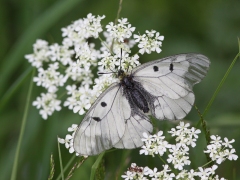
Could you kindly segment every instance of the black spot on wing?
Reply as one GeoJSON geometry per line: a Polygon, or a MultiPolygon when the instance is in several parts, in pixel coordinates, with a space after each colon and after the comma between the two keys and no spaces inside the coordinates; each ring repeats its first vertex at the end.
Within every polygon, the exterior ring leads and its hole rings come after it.
{"type": "Polygon", "coordinates": [[[92,119],[98,122],[102,120],[98,117],[92,117],[92,119]]]}
{"type": "Polygon", "coordinates": [[[160,69],[156,66],[153,66],[154,73],[155,72],[156,72],[160,69]]]}
{"type": "Polygon", "coordinates": [[[108,106],[107,105],[105,102],[101,102],[101,106],[104,107],[108,106]]]}
{"type": "Polygon", "coordinates": [[[173,64],[171,63],[169,67],[169,69],[172,73],[173,69],[173,64]]]}

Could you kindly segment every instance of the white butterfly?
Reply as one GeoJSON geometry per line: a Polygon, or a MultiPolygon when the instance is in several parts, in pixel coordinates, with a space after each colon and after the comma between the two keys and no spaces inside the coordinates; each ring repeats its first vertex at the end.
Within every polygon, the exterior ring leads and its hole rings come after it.
{"type": "Polygon", "coordinates": [[[205,76],[209,68],[210,62],[206,56],[199,54],[180,54],[149,62],[139,66],[134,69],[129,74],[120,70],[118,74],[120,81],[119,83],[114,83],[99,96],[86,115],[79,126],[75,134],[73,144],[74,150],[81,155],[97,155],[103,151],[113,147],[118,148],[130,149],[142,146],[144,144],[141,140],[143,132],[151,133],[153,128],[148,116],[149,114],[160,120],[166,119],[171,120],[183,119],[190,111],[194,103],[195,97],[192,91],[193,85],[200,82],[205,76]]]}

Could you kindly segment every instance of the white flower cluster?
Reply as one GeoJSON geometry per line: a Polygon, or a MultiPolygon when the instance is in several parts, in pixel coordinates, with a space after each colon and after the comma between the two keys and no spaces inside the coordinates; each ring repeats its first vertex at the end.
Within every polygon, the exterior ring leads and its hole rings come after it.
{"type": "Polygon", "coordinates": [[[146,31],[146,34],[140,35],[134,35],[135,41],[138,42],[139,42],[138,47],[140,48],[139,53],[144,54],[145,52],[149,54],[152,52],[157,51],[155,52],[160,53],[161,51],[160,47],[161,47],[163,39],[164,41],[164,36],[160,36],[160,33],[155,31],[156,30],[152,30],[150,31],[146,31]]]}
{"type": "Polygon", "coordinates": [[[154,156],[155,154],[159,154],[161,157],[168,150],[170,153],[167,160],[168,162],[173,164],[175,169],[182,170],[184,165],[189,165],[190,161],[188,156],[189,152],[189,146],[195,147],[196,145],[195,141],[196,141],[200,132],[200,130],[198,130],[193,127],[190,129],[187,128],[191,125],[189,123],[185,124],[183,123],[185,122],[180,122],[179,126],[175,127],[177,128],[173,128],[168,132],[174,137],[176,137],[176,144],[170,144],[166,141],[164,140],[166,136],[162,136],[163,132],[159,131],[156,135],[150,135],[148,136],[145,132],[143,135],[144,139],[141,140],[145,143],[140,151],[140,154],[150,155],[154,156]]]}
{"type": "Polygon", "coordinates": [[[217,136],[213,135],[210,137],[212,140],[208,146],[207,145],[207,150],[203,152],[210,154],[209,155],[212,160],[212,161],[216,161],[217,164],[220,164],[227,159],[232,160],[237,160],[238,156],[235,154],[233,154],[237,151],[232,147],[231,143],[235,142],[235,140],[234,139],[230,141],[225,137],[223,142],[220,136],[217,136]]]}
{"type": "Polygon", "coordinates": [[[49,45],[45,40],[37,40],[33,47],[33,53],[25,56],[32,66],[37,68],[38,74],[34,79],[37,85],[45,88],[47,93],[43,93],[32,104],[40,109],[40,113],[45,120],[56,110],[60,110],[60,100],[56,100],[58,91],[60,87],[65,87],[69,96],[63,104],[75,113],[84,114],[90,107],[98,96],[112,83],[118,81],[116,74],[119,69],[130,72],[136,66],[140,65],[138,53],[149,53],[154,51],[158,53],[161,52],[161,42],[164,38],[155,31],[146,31],[146,34],[140,35],[133,34],[135,28],[128,22],[127,18],[118,19],[117,23],[110,22],[104,31],[101,21],[106,16],[95,16],[89,13],[86,18],[80,19],[74,22],[68,26],[62,29],[62,35],[63,39],[61,44],[56,44],[49,45]],[[137,43],[140,51],[130,57],[131,49],[137,43]],[[101,45],[97,50],[94,39],[100,39],[101,45]],[[104,73],[97,77],[96,71],[104,73]],[[47,101],[43,98],[52,96],[47,101]],[[104,40],[99,36],[103,34],[104,40]]]}
{"type": "MultiPolygon", "coordinates": [[[[73,153],[74,152],[73,143],[73,138],[76,131],[78,127],[78,125],[76,124],[72,124],[72,126],[68,128],[68,132],[72,132],[71,136],[70,134],[67,134],[65,138],[66,139],[58,138],[58,142],[62,144],[65,144],[65,146],[68,150],[69,148],[69,153],[73,153]]],[[[77,153],[76,155],[78,155],[77,153]]]]}
{"type": "Polygon", "coordinates": [[[191,169],[190,171],[184,170],[179,173],[176,175],[174,174],[168,165],[163,165],[163,167],[161,171],[160,170],[159,172],[157,168],[150,169],[149,167],[139,167],[134,163],[132,163],[130,168],[128,168],[128,172],[127,170],[124,175],[120,176],[126,180],[172,180],[176,179],[183,180],[195,180],[197,176],[198,177],[202,180],[227,180],[224,178],[219,178],[219,176],[215,174],[215,169],[216,171],[217,167],[215,164],[213,167],[204,169],[201,166],[198,170],[200,171],[195,171],[191,169]]]}
{"type": "Polygon", "coordinates": [[[56,94],[52,93],[41,93],[41,97],[37,97],[37,99],[33,102],[33,106],[36,106],[38,110],[39,108],[40,110],[40,112],[39,112],[43,119],[47,119],[48,116],[53,115],[51,114],[55,111],[59,111],[61,110],[61,106],[60,105],[61,101],[56,99],[56,94]]]}
{"type": "MultiPolygon", "coordinates": [[[[194,148],[196,145],[196,141],[200,132],[200,130],[193,128],[189,128],[190,124],[188,123],[181,122],[176,128],[172,128],[171,131],[168,131],[172,137],[175,137],[176,144],[170,144],[166,141],[162,131],[160,131],[154,135],[148,135],[145,133],[143,134],[144,138],[141,140],[145,143],[140,151],[140,154],[151,155],[158,155],[163,156],[166,152],[168,155],[167,162],[170,163],[163,166],[163,170],[159,171],[157,168],[151,169],[148,167],[137,167],[136,164],[132,164],[128,171],[122,176],[125,180],[136,179],[140,180],[144,179],[161,180],[184,179],[193,180],[199,178],[202,180],[226,180],[223,178],[219,178],[219,176],[215,174],[218,167],[215,163],[212,167],[206,168],[200,167],[196,170],[188,170],[184,169],[186,165],[190,165],[191,161],[189,159],[189,146],[194,148]],[[175,170],[171,169],[170,166],[173,166],[175,170]],[[141,169],[137,171],[135,169],[141,169]]],[[[237,160],[238,156],[232,153],[235,153],[235,149],[233,149],[231,144],[235,140],[228,141],[228,139],[224,137],[224,143],[219,136],[211,136],[212,141],[210,145],[207,146],[208,150],[204,153],[210,153],[210,157],[219,164],[226,159],[233,160],[237,160]]]]}

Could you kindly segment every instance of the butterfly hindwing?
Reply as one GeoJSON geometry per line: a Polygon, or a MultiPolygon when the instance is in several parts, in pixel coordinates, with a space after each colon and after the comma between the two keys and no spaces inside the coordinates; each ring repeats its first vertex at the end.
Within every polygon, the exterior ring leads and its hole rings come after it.
{"type": "Polygon", "coordinates": [[[131,149],[139,147],[143,145],[143,143],[141,139],[144,132],[147,133],[151,133],[153,129],[152,125],[148,117],[142,113],[140,112],[134,112],[134,109],[132,112],[132,116],[128,119],[126,123],[126,127],[124,135],[119,142],[115,145],[113,146],[116,148],[127,149],[131,149]]]}
{"type": "Polygon", "coordinates": [[[191,92],[184,97],[177,99],[172,99],[168,97],[164,96],[160,96],[153,98],[154,99],[150,101],[150,105],[151,113],[154,117],[160,120],[166,119],[171,120],[177,120],[182,119],[188,114],[192,107],[194,102],[195,98],[194,94],[191,92]]]}
{"type": "Polygon", "coordinates": [[[105,150],[112,148],[122,137],[125,131],[125,124],[126,120],[130,118],[131,115],[130,106],[126,98],[122,96],[122,90],[117,82],[111,85],[108,89],[101,94],[89,110],[85,116],[78,129],[75,134],[74,139],[73,145],[76,152],[82,155],[93,155],[98,154],[105,150]]]}
{"type": "Polygon", "coordinates": [[[182,54],[178,55],[172,56],[158,60],[149,62],[135,68],[132,73],[134,82],[135,80],[143,90],[149,104],[150,109],[153,116],[160,120],[166,119],[171,120],[183,119],[187,115],[191,109],[194,103],[195,97],[192,91],[193,85],[201,81],[208,71],[210,62],[209,62],[208,58],[200,54],[182,54]]]}

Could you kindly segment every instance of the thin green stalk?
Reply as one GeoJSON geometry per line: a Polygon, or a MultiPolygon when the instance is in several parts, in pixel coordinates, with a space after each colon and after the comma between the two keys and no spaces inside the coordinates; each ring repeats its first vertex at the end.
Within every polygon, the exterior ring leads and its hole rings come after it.
{"type": "Polygon", "coordinates": [[[238,38],[239,51],[240,54],[240,38],[238,38]]]}
{"type": "Polygon", "coordinates": [[[98,156],[97,160],[95,162],[92,166],[91,175],[90,176],[90,180],[94,180],[95,178],[96,171],[98,167],[101,162],[104,155],[105,155],[105,151],[103,152],[99,155],[98,156]]]}
{"type": "Polygon", "coordinates": [[[238,53],[232,62],[230,66],[222,79],[214,93],[208,104],[203,113],[203,117],[206,116],[206,115],[210,108],[213,102],[221,89],[221,88],[223,85],[228,76],[232,69],[236,61],[240,55],[240,53],[238,53]]]}
{"type": "Polygon", "coordinates": [[[158,156],[162,162],[166,165],[167,164],[165,160],[164,162],[164,160],[158,153],[158,156]]]}
{"type": "MultiPolygon", "coordinates": [[[[119,3],[119,5],[116,19],[115,20],[115,25],[116,25],[120,15],[122,8],[122,1],[124,0],[120,0],[119,3]]],[[[112,43],[110,48],[110,52],[113,52],[114,41],[115,41],[113,38],[112,43]]]]}
{"type": "MultiPolygon", "coordinates": [[[[13,167],[11,175],[11,180],[15,180],[16,179],[18,164],[20,150],[22,142],[22,140],[25,130],[26,122],[29,109],[30,100],[32,92],[33,86],[33,81],[31,80],[28,92],[25,108],[23,117],[21,127],[20,133],[19,137],[16,151],[14,160],[13,167]]],[[[33,79],[35,72],[35,68],[32,72],[32,78],[30,78],[33,79]]]]}
{"type": "Polygon", "coordinates": [[[120,0],[119,3],[119,4],[116,20],[115,18],[115,23],[116,25],[119,18],[122,8],[122,1],[124,0],[120,0]]]}
{"type": "MultiPolygon", "coordinates": [[[[196,105],[194,105],[194,106],[197,111],[201,121],[201,123],[204,133],[207,144],[210,144],[210,132],[208,128],[207,127],[206,121],[204,119],[202,114],[199,109],[198,109],[196,105]]],[[[210,165],[207,167],[210,167],[214,165],[214,163],[212,162],[210,157],[209,154],[205,153],[205,155],[207,159],[208,162],[211,162],[207,164],[210,165]]]]}
{"type": "Polygon", "coordinates": [[[210,132],[207,127],[206,122],[204,119],[202,114],[199,110],[195,104],[194,106],[197,111],[200,118],[200,121],[204,132],[207,143],[208,145],[210,142],[210,132]]]}
{"type": "Polygon", "coordinates": [[[59,143],[57,140],[58,144],[58,149],[59,157],[60,167],[62,180],[64,180],[64,173],[62,163],[61,150],[59,144],[59,143]]]}
{"type": "Polygon", "coordinates": [[[88,157],[81,156],[79,162],[76,162],[72,168],[71,169],[66,178],[66,180],[69,180],[72,176],[75,170],[81,166],[85,161],[88,157]]]}
{"type": "MultiPolygon", "coordinates": [[[[76,155],[73,155],[71,159],[68,161],[67,165],[63,168],[62,172],[65,173],[66,171],[72,163],[76,157],[76,155]]],[[[61,175],[60,173],[56,180],[60,180],[61,176],[61,175]]]]}

